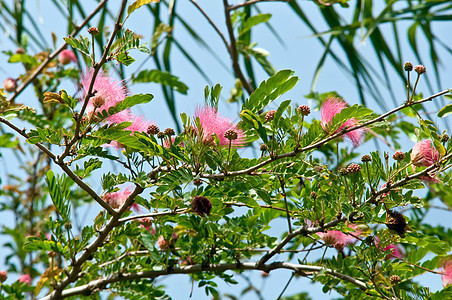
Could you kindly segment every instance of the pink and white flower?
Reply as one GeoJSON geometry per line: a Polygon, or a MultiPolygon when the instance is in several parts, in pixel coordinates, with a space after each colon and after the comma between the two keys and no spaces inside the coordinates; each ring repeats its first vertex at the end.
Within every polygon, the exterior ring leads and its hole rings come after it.
{"type": "Polygon", "coordinates": [[[341,231],[332,230],[332,231],[323,232],[319,232],[315,233],[326,243],[324,244],[335,247],[338,251],[342,251],[343,248],[349,244],[353,243],[357,240],[356,237],[362,234],[362,231],[357,229],[358,228],[355,224],[351,224],[347,227],[351,227],[356,231],[349,233],[351,234],[347,234],[341,231]]]}
{"type": "Polygon", "coordinates": [[[213,140],[212,137],[215,133],[219,141],[220,146],[228,146],[230,142],[224,135],[227,130],[232,129],[237,132],[237,139],[231,141],[232,146],[237,147],[243,146],[245,140],[245,136],[242,130],[237,127],[237,125],[233,124],[231,120],[227,118],[220,115],[215,108],[207,106],[202,107],[197,107],[195,111],[195,117],[199,117],[202,131],[202,139],[208,141],[213,140]]]}
{"type": "Polygon", "coordinates": [[[128,187],[124,190],[115,192],[108,193],[103,196],[103,200],[108,203],[111,207],[115,209],[119,209],[124,203],[125,201],[132,192],[128,187]]]}
{"type": "Polygon", "coordinates": [[[437,162],[439,157],[439,153],[434,147],[431,140],[424,140],[415,144],[413,148],[410,156],[412,165],[420,167],[423,166],[427,167],[432,165],[437,162]]]}
{"type": "MultiPolygon", "coordinates": [[[[322,103],[321,108],[321,126],[326,132],[328,129],[327,127],[331,125],[334,116],[339,113],[345,108],[347,107],[347,103],[341,98],[334,97],[328,99],[322,103]]],[[[357,129],[347,133],[343,135],[351,141],[354,147],[358,147],[362,141],[364,134],[364,129],[357,129]]],[[[332,134],[340,132],[343,128],[355,126],[357,123],[357,119],[351,118],[345,122],[332,134]]]]}

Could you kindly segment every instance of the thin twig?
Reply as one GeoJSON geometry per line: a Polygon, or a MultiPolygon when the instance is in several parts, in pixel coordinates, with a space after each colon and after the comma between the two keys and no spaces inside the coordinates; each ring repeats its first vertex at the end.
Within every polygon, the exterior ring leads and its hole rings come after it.
{"type": "Polygon", "coordinates": [[[229,7],[230,7],[227,0],[223,0],[224,8],[226,23],[230,40],[230,44],[228,48],[231,58],[233,67],[235,74],[240,80],[243,86],[250,96],[254,91],[254,90],[248,81],[243,74],[240,67],[238,60],[237,50],[235,38],[232,25],[229,7]]]}
{"type": "MultiPolygon", "coordinates": [[[[67,43],[65,42],[57,49],[48,56],[32,74],[27,80],[20,85],[10,99],[11,102],[14,102],[18,95],[22,93],[22,92],[30,83],[36,79],[36,78],[44,69],[59,53],[65,49],[67,43]]],[[[98,13],[108,0],[102,0],[99,4],[90,15],[86,17],[84,21],[78,26],[75,26],[73,32],[71,32],[70,36],[74,36],[78,34],[83,27],[98,13]]]]}
{"type": "MultiPolygon", "coordinates": [[[[172,274],[191,274],[201,272],[224,272],[230,270],[258,270],[268,272],[278,269],[285,269],[292,270],[301,275],[314,272],[317,273],[324,272],[340,279],[351,283],[357,286],[363,291],[367,290],[367,284],[350,276],[343,274],[331,269],[318,266],[295,264],[283,262],[275,262],[267,265],[254,262],[245,262],[243,263],[230,263],[216,264],[183,266],[154,271],[144,271],[133,273],[129,273],[117,272],[105,277],[91,281],[87,284],[65,290],[59,295],[60,299],[72,296],[86,294],[112,283],[124,281],[129,281],[144,278],[155,278],[172,274]]],[[[49,300],[53,299],[52,294],[41,298],[41,300],[49,300]]]]}

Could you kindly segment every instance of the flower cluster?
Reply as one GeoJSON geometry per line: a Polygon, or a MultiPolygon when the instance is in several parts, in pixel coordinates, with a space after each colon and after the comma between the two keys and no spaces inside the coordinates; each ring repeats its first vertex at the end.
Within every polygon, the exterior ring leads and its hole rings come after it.
{"type": "Polygon", "coordinates": [[[342,251],[344,247],[356,241],[356,236],[362,235],[362,231],[358,229],[357,225],[351,224],[347,226],[349,227],[355,230],[355,231],[350,234],[347,234],[341,231],[331,230],[333,231],[321,232],[317,232],[316,234],[324,241],[326,245],[332,246],[338,250],[338,251],[342,251]]]}
{"type": "MultiPolygon", "coordinates": [[[[132,192],[128,186],[126,189],[115,192],[108,193],[103,196],[103,200],[107,203],[113,208],[115,209],[119,209],[121,207],[132,192]]],[[[136,211],[140,210],[138,205],[134,203],[130,206],[136,211]]]]}
{"type": "MultiPolygon", "coordinates": [[[[321,108],[321,125],[324,130],[328,132],[328,126],[330,126],[332,122],[334,116],[341,112],[345,108],[347,107],[347,103],[341,98],[334,97],[328,99],[322,103],[321,108]]],[[[364,129],[357,129],[344,134],[347,139],[351,141],[354,147],[358,147],[362,141],[364,134],[364,129]]],[[[357,123],[357,119],[351,118],[342,124],[333,134],[340,132],[343,128],[355,126],[357,123]]]]}

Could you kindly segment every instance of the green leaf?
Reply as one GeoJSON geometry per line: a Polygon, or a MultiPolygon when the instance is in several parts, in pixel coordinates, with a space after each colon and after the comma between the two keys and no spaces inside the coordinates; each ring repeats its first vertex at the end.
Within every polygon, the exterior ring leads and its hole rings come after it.
{"type": "Polygon", "coordinates": [[[288,91],[294,87],[298,81],[298,77],[292,75],[294,71],[288,70],[281,70],[274,75],[270,77],[267,81],[263,81],[255,91],[250,96],[248,100],[244,103],[244,108],[248,109],[253,112],[257,112],[262,109],[280,96],[288,91]]]}
{"type": "Polygon", "coordinates": [[[133,77],[133,82],[136,83],[153,82],[161,84],[164,86],[168,86],[177,91],[185,95],[187,94],[188,87],[184,83],[180,81],[178,77],[173,75],[168,72],[157,70],[142,70],[134,79],[133,77]]]}
{"type": "Polygon", "coordinates": [[[447,255],[451,248],[449,244],[445,241],[439,239],[438,237],[425,235],[419,232],[413,232],[411,233],[407,233],[405,238],[401,240],[402,243],[406,243],[414,245],[418,247],[424,248],[438,255],[442,256],[447,255]]]}
{"type": "Polygon", "coordinates": [[[130,5],[128,7],[127,12],[129,16],[133,11],[134,11],[144,5],[152,3],[157,3],[161,0],[138,0],[136,1],[130,5]]]}
{"type": "Polygon", "coordinates": [[[123,52],[125,53],[120,53],[114,57],[119,62],[125,65],[125,66],[129,66],[131,64],[136,60],[128,54],[128,53],[123,52]]]}
{"type": "Polygon", "coordinates": [[[125,98],[123,101],[119,102],[114,106],[109,108],[108,112],[105,110],[101,112],[98,113],[98,117],[104,119],[110,116],[139,104],[147,103],[151,101],[154,97],[152,94],[136,94],[125,98]]]}
{"type": "Polygon", "coordinates": [[[452,104],[449,104],[445,106],[437,113],[438,117],[442,118],[447,116],[448,115],[452,113],[452,104]]]}
{"type": "Polygon", "coordinates": [[[262,23],[266,22],[270,19],[272,15],[270,14],[260,14],[258,15],[252,16],[247,19],[243,22],[241,27],[239,29],[239,36],[240,36],[251,30],[252,27],[262,23]]]}
{"type": "Polygon", "coordinates": [[[8,61],[10,63],[16,63],[21,62],[25,64],[30,64],[28,65],[36,66],[39,64],[36,58],[32,56],[25,54],[15,54],[11,56],[8,61]]]}
{"type": "Polygon", "coordinates": [[[64,38],[65,41],[74,48],[85,54],[89,57],[90,57],[90,53],[89,46],[90,48],[90,43],[89,39],[82,36],[81,35],[80,40],[73,37],[68,37],[64,38]]]}
{"type": "Polygon", "coordinates": [[[14,134],[10,133],[6,133],[2,135],[0,135],[0,147],[3,148],[12,148],[18,145],[19,143],[19,141],[17,139],[13,141],[10,140],[14,137],[14,134]]]}
{"type": "Polygon", "coordinates": [[[66,223],[70,220],[70,205],[69,201],[67,197],[69,194],[69,190],[68,179],[64,175],[60,180],[55,176],[52,170],[49,170],[46,174],[46,181],[49,188],[49,192],[52,200],[58,212],[66,223]]]}

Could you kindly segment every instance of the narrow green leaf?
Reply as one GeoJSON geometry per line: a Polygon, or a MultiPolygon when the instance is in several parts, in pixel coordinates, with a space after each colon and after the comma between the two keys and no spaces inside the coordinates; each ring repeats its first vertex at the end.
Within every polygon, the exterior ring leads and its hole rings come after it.
{"type": "Polygon", "coordinates": [[[137,9],[144,5],[152,3],[157,3],[161,0],[138,0],[136,1],[130,5],[128,7],[127,11],[128,15],[129,15],[137,9]]]}
{"type": "Polygon", "coordinates": [[[447,116],[448,115],[452,113],[452,104],[449,104],[445,106],[437,113],[438,117],[442,118],[447,116]]]}
{"type": "Polygon", "coordinates": [[[266,22],[271,18],[271,14],[261,14],[253,16],[252,16],[245,20],[239,30],[239,36],[240,36],[251,30],[252,27],[262,23],[266,22]]]}
{"type": "Polygon", "coordinates": [[[187,94],[188,88],[183,82],[179,81],[178,77],[173,75],[168,72],[157,70],[142,70],[134,79],[133,77],[133,82],[136,83],[152,82],[159,83],[165,86],[168,86],[181,93],[185,95],[187,94]]]}

